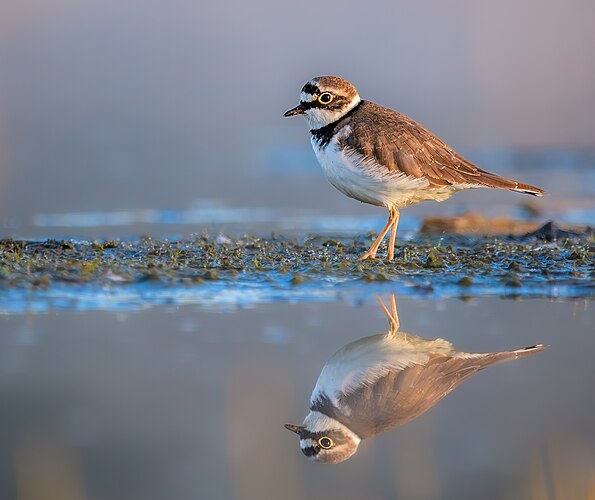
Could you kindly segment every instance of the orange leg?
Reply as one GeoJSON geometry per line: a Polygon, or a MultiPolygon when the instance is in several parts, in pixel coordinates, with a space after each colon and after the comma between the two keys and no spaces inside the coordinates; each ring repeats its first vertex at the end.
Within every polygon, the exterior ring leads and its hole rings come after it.
{"type": "Polygon", "coordinates": [[[389,211],[389,215],[387,223],[377,238],[368,251],[359,258],[360,261],[363,260],[375,258],[377,251],[384,238],[391,228],[391,235],[390,239],[391,245],[389,245],[389,260],[394,259],[394,241],[396,237],[396,225],[398,224],[399,214],[398,210],[390,208],[389,211]]]}
{"type": "Polygon", "coordinates": [[[400,215],[398,209],[393,209],[393,223],[391,227],[391,231],[389,240],[388,251],[388,261],[392,261],[394,258],[394,248],[396,237],[397,227],[399,220],[400,215]]]}
{"type": "Polygon", "coordinates": [[[377,238],[368,251],[359,258],[360,261],[368,259],[372,259],[375,258],[378,248],[389,230],[393,223],[393,217],[392,212],[389,212],[388,220],[385,226],[377,238]]]}

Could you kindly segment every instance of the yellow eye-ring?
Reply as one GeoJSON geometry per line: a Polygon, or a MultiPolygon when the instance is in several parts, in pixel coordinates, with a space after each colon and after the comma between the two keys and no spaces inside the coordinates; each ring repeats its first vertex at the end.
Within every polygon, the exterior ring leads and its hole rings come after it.
{"type": "Polygon", "coordinates": [[[327,92],[323,92],[318,98],[318,102],[325,105],[329,104],[333,100],[334,96],[331,93],[327,92]]]}
{"type": "Polygon", "coordinates": [[[325,436],[318,439],[318,443],[320,447],[324,449],[328,449],[332,447],[333,445],[333,440],[328,437],[325,436]]]}

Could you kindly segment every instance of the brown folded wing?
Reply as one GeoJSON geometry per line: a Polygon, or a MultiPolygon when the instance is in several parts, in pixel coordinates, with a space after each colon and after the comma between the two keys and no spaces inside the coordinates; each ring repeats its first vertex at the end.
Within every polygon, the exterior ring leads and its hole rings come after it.
{"type": "Polygon", "coordinates": [[[518,191],[539,196],[544,193],[540,188],[503,178],[479,168],[464,158],[425,128],[406,116],[368,101],[363,101],[356,113],[350,117],[349,122],[352,132],[341,139],[341,145],[349,148],[366,159],[372,159],[392,172],[397,172],[418,178],[424,178],[428,180],[430,188],[440,188],[446,186],[490,187],[518,191]]]}

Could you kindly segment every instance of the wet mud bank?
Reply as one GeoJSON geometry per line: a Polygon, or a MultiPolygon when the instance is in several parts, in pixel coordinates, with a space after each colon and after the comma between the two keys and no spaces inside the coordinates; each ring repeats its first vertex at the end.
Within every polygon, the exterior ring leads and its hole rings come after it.
{"type": "Polygon", "coordinates": [[[139,285],[163,288],[240,287],[247,284],[275,290],[306,287],[314,293],[317,287],[335,285],[357,287],[390,283],[418,295],[442,293],[460,296],[482,294],[499,295],[589,297],[595,295],[595,241],[591,230],[575,231],[563,230],[550,223],[533,232],[517,236],[419,235],[411,242],[398,244],[394,262],[385,261],[381,252],[375,261],[357,261],[375,236],[371,233],[357,238],[332,238],[312,234],[298,239],[275,235],[265,238],[246,237],[238,239],[199,237],[190,241],[153,240],[146,238],[135,241],[29,241],[8,239],[0,241],[0,294],[16,290],[45,290],[83,287],[116,289],[139,285]]]}

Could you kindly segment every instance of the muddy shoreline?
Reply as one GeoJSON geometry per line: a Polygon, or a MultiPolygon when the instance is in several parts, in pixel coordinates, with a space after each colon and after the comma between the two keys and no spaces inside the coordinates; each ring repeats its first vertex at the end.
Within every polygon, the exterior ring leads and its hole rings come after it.
{"type": "Polygon", "coordinates": [[[553,225],[547,225],[530,234],[511,236],[419,235],[411,242],[398,244],[394,262],[386,262],[381,251],[377,260],[360,262],[356,258],[364,252],[374,237],[372,233],[355,238],[330,238],[313,234],[299,239],[275,235],[268,238],[244,238],[238,239],[199,237],[190,241],[154,240],[147,237],[136,241],[72,241],[62,240],[30,241],[6,239],[0,241],[0,290],[29,289],[45,290],[55,286],[108,286],[112,288],[145,283],[155,286],[200,287],[215,283],[232,286],[242,283],[257,283],[265,287],[297,287],[330,281],[341,282],[378,283],[396,281],[430,289],[437,284],[459,288],[461,294],[475,286],[496,286],[511,293],[533,286],[552,290],[561,286],[571,287],[573,296],[595,296],[595,246],[591,230],[581,232],[562,230],[553,225]]]}

